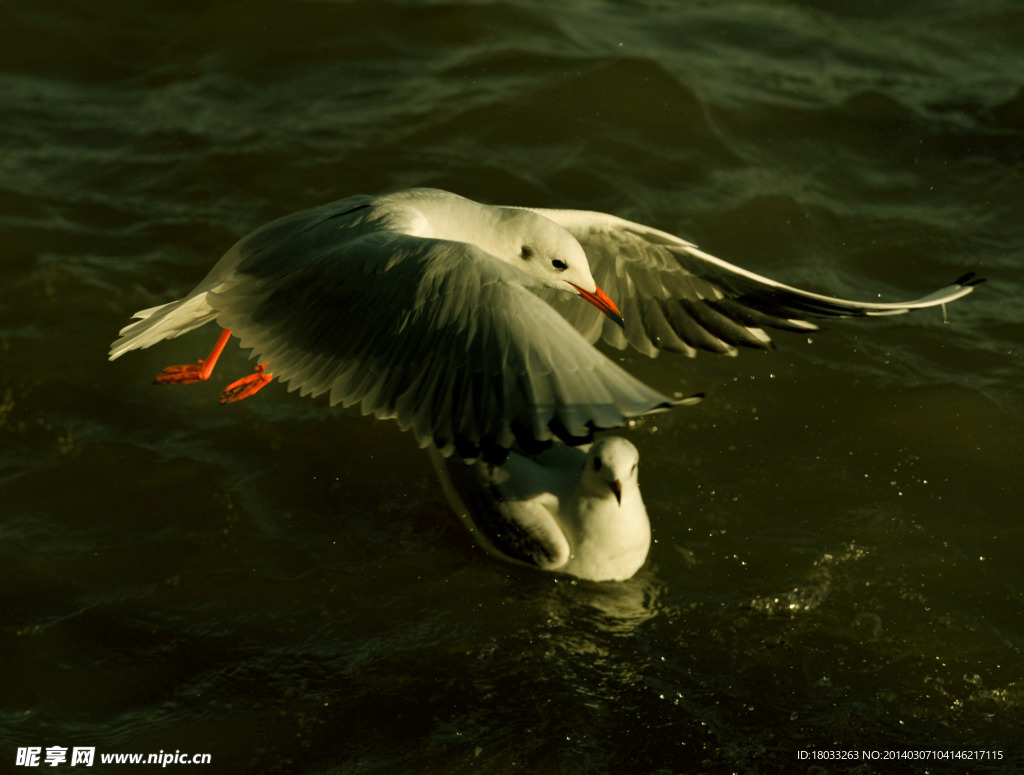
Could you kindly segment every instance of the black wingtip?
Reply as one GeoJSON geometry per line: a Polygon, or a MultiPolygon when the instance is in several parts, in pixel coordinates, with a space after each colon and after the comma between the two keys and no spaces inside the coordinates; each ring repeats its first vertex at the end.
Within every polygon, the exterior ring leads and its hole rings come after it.
{"type": "Polygon", "coordinates": [[[980,284],[986,282],[986,278],[977,276],[976,272],[972,271],[957,279],[953,284],[965,287],[972,287],[980,284]]]}

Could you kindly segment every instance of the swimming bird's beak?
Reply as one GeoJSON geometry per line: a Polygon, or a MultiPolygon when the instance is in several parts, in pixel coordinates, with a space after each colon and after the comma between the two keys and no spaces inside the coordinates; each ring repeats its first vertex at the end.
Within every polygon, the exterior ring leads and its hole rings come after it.
{"type": "Polygon", "coordinates": [[[610,488],[615,496],[618,503],[621,507],[622,484],[620,480],[617,479],[609,483],[610,488]]]}
{"type": "Polygon", "coordinates": [[[572,284],[575,289],[581,297],[592,304],[619,326],[624,328],[624,322],[620,312],[613,300],[598,286],[595,285],[595,292],[589,292],[576,285],[572,284]]]}

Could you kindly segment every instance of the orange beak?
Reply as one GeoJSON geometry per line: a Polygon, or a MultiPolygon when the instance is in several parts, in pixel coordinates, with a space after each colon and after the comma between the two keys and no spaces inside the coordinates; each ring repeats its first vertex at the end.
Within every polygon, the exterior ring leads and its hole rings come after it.
{"type": "Polygon", "coordinates": [[[620,312],[613,300],[598,286],[595,285],[595,292],[591,293],[574,284],[573,286],[580,296],[592,304],[619,326],[624,328],[624,322],[620,312]]]}

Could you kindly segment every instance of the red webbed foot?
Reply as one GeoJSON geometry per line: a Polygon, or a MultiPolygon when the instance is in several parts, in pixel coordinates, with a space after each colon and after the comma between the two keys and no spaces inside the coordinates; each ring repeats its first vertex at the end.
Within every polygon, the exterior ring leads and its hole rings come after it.
{"type": "Polygon", "coordinates": [[[153,380],[153,384],[164,385],[178,385],[189,384],[207,379],[210,371],[204,373],[205,361],[201,360],[195,364],[177,365],[167,367],[153,380]]]}
{"type": "Polygon", "coordinates": [[[221,395],[220,402],[222,404],[239,401],[251,396],[260,390],[272,381],[273,375],[265,371],[267,364],[261,364],[250,374],[236,381],[225,388],[221,395]]]}
{"type": "MultiPolygon", "coordinates": [[[[219,357],[231,335],[231,330],[223,329],[208,358],[193,364],[169,366],[154,379],[154,384],[171,385],[190,384],[208,379],[219,357]]],[[[253,373],[232,383],[221,393],[220,404],[239,401],[254,394],[271,382],[273,375],[266,372],[267,363],[257,366],[253,373]]]]}
{"type": "Polygon", "coordinates": [[[223,329],[216,343],[207,358],[199,361],[195,364],[177,365],[167,367],[155,378],[153,384],[168,385],[176,385],[189,384],[208,379],[219,357],[231,335],[231,330],[223,329]]]}

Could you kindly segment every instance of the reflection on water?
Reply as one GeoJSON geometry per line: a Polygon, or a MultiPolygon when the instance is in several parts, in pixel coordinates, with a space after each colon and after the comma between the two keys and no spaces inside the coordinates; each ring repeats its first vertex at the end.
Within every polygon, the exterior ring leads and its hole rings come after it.
{"type": "Polygon", "coordinates": [[[631,635],[643,624],[656,615],[658,610],[659,585],[649,572],[642,572],[625,582],[611,583],[589,582],[559,578],[559,589],[569,588],[567,597],[553,603],[550,613],[552,622],[566,624],[574,629],[582,626],[587,629],[593,628],[603,633],[631,635]]]}
{"type": "MultiPolygon", "coordinates": [[[[96,746],[98,751],[210,751],[216,772],[1017,772],[1023,683],[1018,465],[1024,454],[1020,409],[1022,100],[1020,14],[1011,2],[892,5],[794,4],[541,4],[229,3],[157,14],[142,5],[116,16],[57,0],[4,8],[0,174],[0,419],[1,761],[23,746],[96,746]],[[241,234],[277,216],[336,198],[430,184],[487,202],[601,209],[682,234],[712,253],[792,284],[857,298],[913,298],[978,269],[990,282],[941,313],[841,322],[810,336],[779,334],[778,350],[726,359],[614,355],[638,378],[666,393],[707,393],[704,403],[645,420],[627,432],[641,451],[641,481],[655,539],[647,566],[626,584],[592,584],[507,566],[483,555],[447,509],[425,454],[396,427],[268,387],[249,406],[217,407],[218,383],[163,390],[147,384],[163,367],[207,351],[214,335],[201,331],[106,364],[106,347],[131,312],[181,296],[241,234]],[[1002,760],[823,764],[797,760],[798,750],[999,749],[1002,760]]],[[[218,368],[241,376],[251,365],[233,349],[218,368]]]]}

